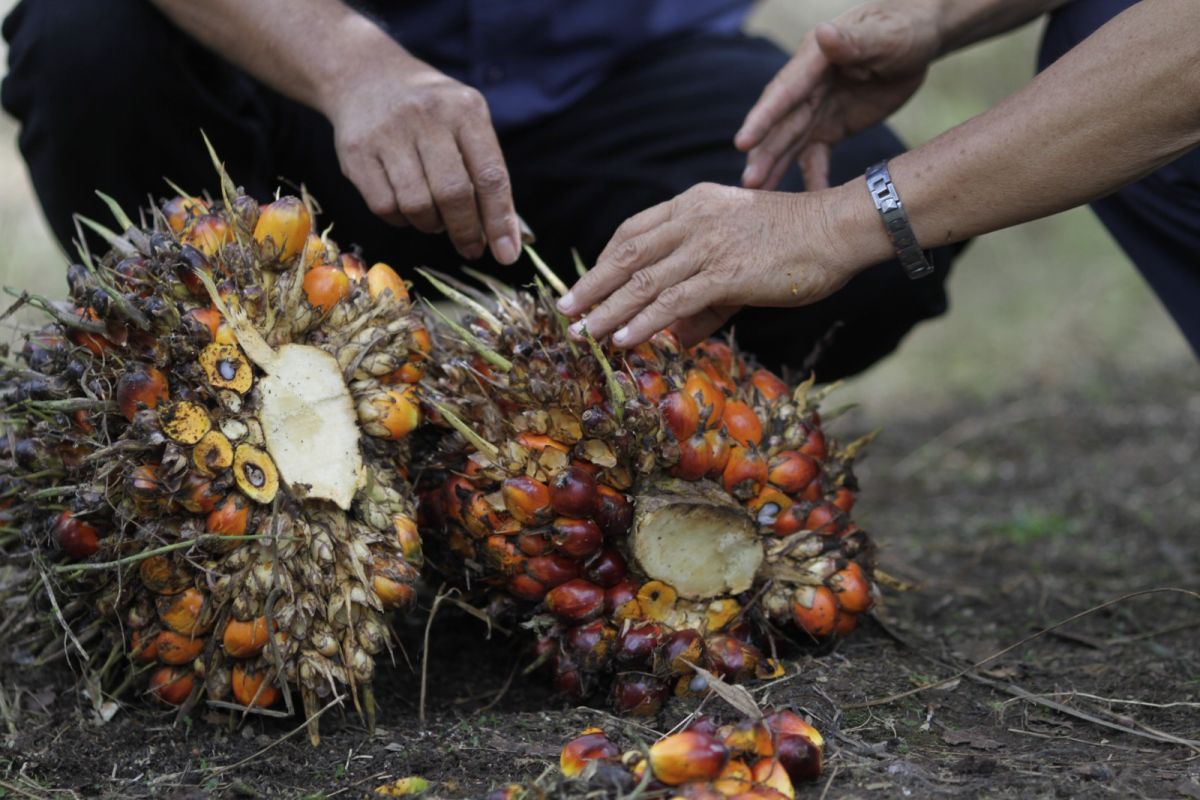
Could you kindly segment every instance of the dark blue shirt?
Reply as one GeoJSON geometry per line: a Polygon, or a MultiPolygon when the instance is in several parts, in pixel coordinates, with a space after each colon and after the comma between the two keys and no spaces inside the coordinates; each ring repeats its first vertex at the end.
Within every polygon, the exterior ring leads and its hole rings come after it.
{"type": "Polygon", "coordinates": [[[696,33],[732,33],[739,30],[752,0],[393,0],[372,0],[353,4],[377,18],[408,51],[458,80],[478,88],[486,96],[495,126],[504,131],[564,109],[598,85],[617,64],[642,48],[670,38],[696,33]]]}

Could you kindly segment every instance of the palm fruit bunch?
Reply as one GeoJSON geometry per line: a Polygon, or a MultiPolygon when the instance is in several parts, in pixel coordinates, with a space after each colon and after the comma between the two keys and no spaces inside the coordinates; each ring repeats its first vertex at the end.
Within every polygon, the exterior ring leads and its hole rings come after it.
{"type": "Polygon", "coordinates": [[[222,169],[222,200],[212,202],[181,194],[133,222],[111,201],[121,232],[81,219],[112,246],[97,259],[81,244],[81,262],[68,269],[69,301],[22,296],[53,319],[0,366],[0,487],[8,528],[36,564],[31,581],[42,575],[69,640],[108,686],[142,686],[164,703],[191,707],[203,696],[211,704],[259,711],[280,705],[293,711],[292,689],[298,690],[316,741],[316,711],[347,693],[369,721],[373,715],[372,679],[376,656],[390,647],[388,613],[413,603],[421,557],[403,438],[421,422],[414,384],[421,377],[431,342],[404,284],[387,264],[371,266],[314,232],[311,200],[286,196],[262,205],[234,186],[222,169]]]}
{"type": "Polygon", "coordinates": [[[589,728],[564,746],[559,757],[562,780],[552,787],[510,784],[494,792],[488,800],[535,800],[541,797],[623,797],[642,792],[648,796],[682,798],[686,800],[793,800],[797,783],[817,780],[822,768],[824,741],[820,733],[795,712],[785,709],[719,727],[711,718],[697,717],[682,730],[665,736],[647,748],[623,751],[600,728],[589,728]]]}
{"type": "Polygon", "coordinates": [[[576,698],[607,690],[618,711],[653,715],[671,693],[703,692],[707,683],[695,665],[731,681],[777,676],[781,667],[759,649],[769,626],[791,626],[806,638],[827,641],[848,633],[874,602],[870,538],[849,519],[857,488],[851,464],[864,439],[841,449],[824,434],[811,381],[793,388],[768,370],[756,368],[725,342],[712,341],[686,351],[669,331],[625,353],[570,339],[546,282],[563,292],[562,282],[529,250],[543,276],[536,293],[518,292],[489,281],[490,293],[430,275],[436,286],[466,308],[460,322],[445,317],[425,391],[435,421],[456,428],[432,454],[420,456],[427,469],[418,489],[422,528],[432,563],[451,581],[492,592],[491,613],[511,613],[537,634],[537,654],[558,687],[576,698]]]}

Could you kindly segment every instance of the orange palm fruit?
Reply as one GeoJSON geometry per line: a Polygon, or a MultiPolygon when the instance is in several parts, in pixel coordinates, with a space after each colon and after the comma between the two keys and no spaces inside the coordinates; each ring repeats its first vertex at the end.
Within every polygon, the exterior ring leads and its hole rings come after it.
{"type": "Polygon", "coordinates": [[[363,280],[367,274],[367,269],[365,263],[362,258],[355,254],[351,253],[342,253],[339,258],[338,262],[344,272],[352,281],[357,282],[363,280]]]}
{"type": "Polygon", "coordinates": [[[815,637],[827,636],[833,632],[838,609],[837,601],[831,590],[824,586],[802,586],[796,590],[792,602],[792,613],[795,623],[803,630],[815,637]]]}
{"type": "Polygon", "coordinates": [[[789,390],[787,384],[773,373],[768,370],[758,369],[751,374],[750,382],[757,390],[763,399],[769,401],[774,401],[786,396],[789,390]]]}
{"type": "Polygon", "coordinates": [[[684,392],[695,401],[698,409],[700,424],[703,428],[715,427],[722,421],[726,403],[725,396],[713,383],[709,376],[701,369],[692,369],[686,374],[684,388],[684,392]]]}
{"type": "Polygon", "coordinates": [[[272,706],[280,698],[280,691],[274,684],[266,682],[268,671],[264,669],[257,669],[243,662],[239,662],[234,665],[232,672],[232,687],[235,698],[243,705],[249,707],[260,707],[264,708],[272,706]]]}
{"type": "Polygon", "coordinates": [[[118,407],[127,420],[132,421],[137,412],[142,408],[154,409],[161,403],[167,402],[169,398],[169,385],[166,375],[154,366],[123,374],[118,382],[115,395],[118,407]]]}
{"type": "Polygon", "coordinates": [[[214,258],[226,244],[234,241],[234,233],[232,227],[220,216],[213,214],[203,214],[193,219],[181,236],[181,241],[194,247],[198,250],[207,258],[214,258]]]}
{"type": "Polygon", "coordinates": [[[175,196],[163,204],[162,209],[170,227],[175,233],[180,233],[186,228],[191,219],[208,213],[209,207],[205,201],[199,198],[183,196],[175,196]]]}
{"type": "Polygon", "coordinates": [[[375,411],[380,415],[376,424],[387,433],[386,439],[398,440],[406,436],[419,426],[421,419],[421,411],[415,388],[411,386],[404,386],[400,388],[388,390],[385,395],[372,401],[375,411]]]}
{"type": "Polygon", "coordinates": [[[78,559],[86,558],[95,554],[99,548],[99,532],[95,527],[81,520],[68,510],[63,510],[55,521],[52,532],[59,546],[68,556],[78,559]]]}
{"type": "Polygon", "coordinates": [[[849,562],[845,568],[833,575],[829,582],[830,587],[834,593],[841,608],[854,614],[864,613],[872,607],[873,601],[870,583],[858,562],[849,562]]]}
{"type": "Polygon", "coordinates": [[[619,749],[597,728],[590,728],[585,730],[577,737],[566,744],[562,749],[560,755],[560,768],[563,775],[568,778],[577,777],[582,774],[588,763],[595,760],[614,759],[620,755],[619,749]]]}
{"type": "Polygon", "coordinates": [[[260,246],[274,254],[280,262],[286,262],[301,253],[312,228],[312,218],[307,208],[301,200],[292,196],[286,196],[260,208],[258,218],[253,231],[253,236],[260,246]]]}
{"type": "Polygon", "coordinates": [[[550,489],[547,485],[533,478],[525,476],[507,478],[502,484],[501,492],[506,509],[514,518],[523,523],[542,522],[548,521],[552,513],[550,489]]]}
{"type": "Polygon", "coordinates": [[[645,368],[635,370],[634,376],[640,396],[648,403],[657,404],[666,394],[669,390],[669,385],[661,373],[654,369],[645,368]]]}
{"type": "Polygon", "coordinates": [[[350,280],[339,267],[326,264],[320,264],[308,270],[304,275],[303,286],[308,303],[322,313],[327,313],[335,306],[349,295],[351,286],[350,280]]]}
{"type": "Polygon", "coordinates": [[[138,663],[147,664],[154,662],[158,659],[157,642],[157,637],[148,635],[141,629],[136,629],[131,635],[130,654],[138,663]]]}
{"type": "Polygon", "coordinates": [[[167,704],[177,706],[182,705],[189,697],[195,684],[193,670],[176,666],[163,666],[153,672],[150,677],[148,691],[159,700],[167,704]]]}
{"type": "MultiPolygon", "coordinates": [[[[75,330],[70,333],[70,338],[75,344],[84,347],[96,356],[102,356],[113,347],[113,343],[105,336],[83,331],[75,330]]],[[[93,308],[76,307],[75,313],[81,321],[96,322],[101,318],[93,308]]]]}
{"type": "Polygon", "coordinates": [[[158,597],[156,603],[160,620],[173,632],[187,636],[201,636],[208,632],[212,625],[212,610],[203,591],[193,588],[188,588],[176,595],[158,597]]]}
{"type": "Polygon", "coordinates": [[[246,534],[250,517],[250,507],[248,501],[239,494],[235,493],[229,495],[207,515],[206,528],[209,533],[233,536],[241,536],[246,534]]]}
{"type": "Polygon", "coordinates": [[[408,300],[409,294],[405,283],[393,269],[385,263],[380,262],[373,265],[367,273],[366,277],[369,295],[372,300],[379,300],[386,291],[391,293],[393,301],[408,300]]]}
{"type": "Polygon", "coordinates": [[[208,330],[210,334],[210,340],[215,342],[222,319],[220,312],[214,307],[198,307],[189,311],[187,315],[201,327],[208,330]]]}
{"type": "Polygon", "coordinates": [[[222,637],[222,645],[227,654],[235,658],[253,658],[262,652],[269,640],[269,626],[266,618],[261,616],[247,621],[230,619],[226,625],[222,637]]]}
{"type": "Polygon", "coordinates": [[[713,783],[714,787],[726,797],[733,797],[750,790],[754,782],[753,775],[750,768],[744,761],[737,759],[730,759],[713,783]]]}
{"type": "Polygon", "coordinates": [[[763,758],[754,763],[751,769],[755,779],[759,784],[777,792],[789,800],[795,797],[795,791],[789,775],[787,771],[779,760],[774,758],[763,758]]]}
{"type": "Polygon", "coordinates": [[[778,453],[770,460],[768,470],[768,481],[787,494],[795,494],[802,491],[820,475],[820,466],[816,460],[798,451],[786,450],[778,453]]]}
{"type": "Polygon", "coordinates": [[[188,664],[200,655],[205,645],[205,639],[181,635],[170,630],[162,630],[155,639],[158,659],[166,664],[178,666],[188,664]]]}
{"type": "Polygon", "coordinates": [[[655,778],[669,786],[677,786],[685,783],[712,781],[719,776],[728,759],[728,750],[714,735],[700,731],[687,730],[664,737],[649,748],[649,766],[655,778]]]}
{"type": "Polygon", "coordinates": [[[722,420],[729,434],[733,441],[747,448],[757,447],[762,442],[763,430],[762,423],[751,406],[741,401],[731,400],[725,406],[722,420]]]}
{"type": "Polygon", "coordinates": [[[699,480],[711,471],[713,462],[711,448],[704,434],[698,433],[679,443],[679,460],[671,467],[671,475],[689,481],[699,480]]]}
{"type": "Polygon", "coordinates": [[[694,399],[686,393],[676,391],[668,394],[660,401],[659,406],[660,411],[668,428],[678,442],[685,442],[699,430],[700,420],[699,409],[694,399]]]}
{"type": "Polygon", "coordinates": [[[726,467],[722,474],[722,483],[729,493],[740,499],[749,499],[758,494],[766,483],[768,476],[768,466],[764,457],[758,452],[739,445],[733,445],[726,467]]]}

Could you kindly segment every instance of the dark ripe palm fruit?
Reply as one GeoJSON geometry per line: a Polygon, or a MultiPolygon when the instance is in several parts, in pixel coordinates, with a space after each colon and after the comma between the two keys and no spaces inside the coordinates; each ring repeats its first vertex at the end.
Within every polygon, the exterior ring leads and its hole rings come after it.
{"type": "MultiPolygon", "coordinates": [[[[413,495],[405,477],[409,460],[406,436],[420,421],[418,388],[392,376],[431,354],[430,326],[415,310],[399,278],[378,267],[372,290],[365,270],[352,279],[333,242],[312,234],[313,216],[307,200],[284,196],[260,208],[221,171],[221,199],[176,198],[141,216],[154,226],[140,230],[113,204],[118,229],[105,236],[114,249],[69,270],[71,297],[64,303],[38,299],[55,321],[29,335],[17,359],[0,359],[0,437],[13,444],[0,448],[3,527],[19,530],[18,544],[37,561],[88,562],[86,571],[49,571],[74,631],[92,626],[130,654],[130,668],[157,662],[148,692],[165,702],[189,708],[208,699],[254,706],[272,706],[285,690],[300,697],[295,707],[310,716],[340,694],[372,721],[374,656],[390,646],[387,616],[413,605],[422,555],[413,495]]],[[[146,681],[103,662],[111,647],[88,647],[99,661],[87,664],[105,691],[146,681]]],[[[576,534],[574,553],[590,544],[576,534]]],[[[44,591],[31,571],[32,591],[44,591]]]]}
{"type": "Polygon", "coordinates": [[[428,464],[418,493],[433,565],[464,588],[505,593],[518,602],[481,604],[516,614],[539,637],[540,658],[555,684],[569,691],[605,694],[622,710],[653,714],[669,694],[705,691],[697,666],[731,681],[778,675],[780,666],[760,652],[769,624],[789,628],[800,641],[835,637],[850,630],[873,601],[870,538],[849,523],[847,496],[858,490],[851,464],[864,440],[842,447],[822,435],[817,407],[825,393],[808,382],[794,386],[755,366],[729,344],[712,340],[688,351],[667,331],[627,352],[570,340],[545,286],[536,296],[489,283],[490,293],[433,275],[436,286],[466,309],[459,322],[440,330],[422,387],[444,436],[422,441],[421,461],[428,464]],[[580,651],[597,624],[617,635],[580,651]]]}

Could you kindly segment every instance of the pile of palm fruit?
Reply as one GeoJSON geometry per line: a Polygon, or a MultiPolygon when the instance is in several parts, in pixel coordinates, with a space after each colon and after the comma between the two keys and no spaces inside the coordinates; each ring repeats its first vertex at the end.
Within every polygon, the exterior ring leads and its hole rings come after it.
{"type": "Polygon", "coordinates": [[[413,304],[406,285],[386,263],[372,266],[316,232],[311,198],[281,197],[262,205],[237,188],[219,166],[221,198],[175,197],[133,219],[111,202],[117,229],[79,219],[111,248],[96,256],[81,242],[65,302],[21,294],[14,307],[34,307],[49,319],[0,360],[0,542],[8,562],[22,564],[26,603],[0,624],[5,642],[40,657],[62,647],[106,697],[132,688],[187,711],[198,704],[284,716],[300,705],[317,742],[316,718],[330,704],[349,702],[372,722],[375,661],[395,644],[389,614],[414,607],[423,568],[460,587],[477,606],[530,632],[534,663],[571,696],[607,695],[621,712],[654,714],[669,695],[703,693],[714,678],[735,682],[782,674],[763,650],[773,630],[823,642],[847,634],[875,601],[870,538],[849,520],[857,489],[851,465],[864,439],[842,448],[825,435],[812,381],[792,386],[718,340],[686,350],[668,331],[629,352],[571,338],[552,301],[562,282],[529,250],[543,278],[524,291],[479,276],[482,288],[426,274],[461,313],[413,304]],[[54,628],[44,642],[27,637],[54,628]]]}

